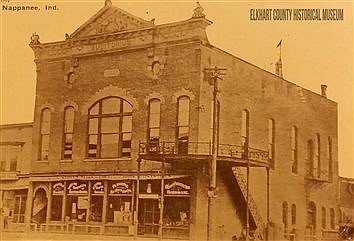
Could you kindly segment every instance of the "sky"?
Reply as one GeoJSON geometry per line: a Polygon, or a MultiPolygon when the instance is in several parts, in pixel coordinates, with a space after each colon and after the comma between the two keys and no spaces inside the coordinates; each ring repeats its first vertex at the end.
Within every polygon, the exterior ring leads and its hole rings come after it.
{"type": "MultiPolygon", "coordinates": [[[[327,94],[328,98],[338,103],[338,116],[339,124],[338,131],[340,175],[354,178],[353,143],[353,1],[235,1],[213,1],[200,1],[207,18],[214,23],[207,28],[208,39],[214,45],[238,57],[269,71],[274,73],[274,65],[279,53],[276,47],[278,43],[282,38],[282,50],[283,74],[285,79],[320,94],[320,84],[328,85],[327,94]],[[287,20],[250,21],[250,9],[343,9],[345,19],[341,21],[293,21],[287,20]]],[[[0,124],[28,122],[33,121],[33,115],[35,96],[36,75],[33,52],[28,45],[30,41],[31,34],[35,32],[40,35],[40,42],[47,42],[64,40],[65,33],[72,33],[100,9],[104,4],[104,0],[87,1],[89,0],[27,1],[0,0],[2,5],[23,6],[31,5],[40,7],[41,11],[8,11],[0,10],[0,33],[1,101],[0,105],[1,115],[0,124]],[[58,11],[44,11],[45,5],[57,5],[58,11]]],[[[190,18],[196,5],[195,1],[118,1],[111,1],[116,6],[137,16],[148,20],[155,18],[155,25],[183,20],[190,18]]]]}

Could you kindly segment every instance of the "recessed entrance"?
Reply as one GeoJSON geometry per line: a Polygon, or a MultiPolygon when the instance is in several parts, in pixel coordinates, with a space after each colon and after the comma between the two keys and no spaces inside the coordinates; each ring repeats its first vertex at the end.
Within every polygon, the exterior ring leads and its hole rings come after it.
{"type": "Polygon", "coordinates": [[[160,212],[159,203],[158,199],[139,199],[139,214],[138,219],[139,223],[138,234],[141,235],[158,235],[159,231],[159,226],[160,212]]]}

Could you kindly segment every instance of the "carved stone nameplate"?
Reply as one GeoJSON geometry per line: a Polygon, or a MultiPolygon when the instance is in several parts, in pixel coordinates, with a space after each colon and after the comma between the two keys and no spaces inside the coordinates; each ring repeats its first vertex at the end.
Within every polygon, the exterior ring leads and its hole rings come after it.
{"type": "Polygon", "coordinates": [[[120,72],[118,68],[113,68],[115,69],[110,69],[104,70],[103,74],[105,78],[106,76],[106,78],[109,77],[115,77],[120,75],[120,72]]]}

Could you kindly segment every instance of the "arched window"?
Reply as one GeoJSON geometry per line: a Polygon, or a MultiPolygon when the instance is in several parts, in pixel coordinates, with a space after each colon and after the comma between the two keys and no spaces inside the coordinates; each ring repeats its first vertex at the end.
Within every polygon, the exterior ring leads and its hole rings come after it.
{"type": "Polygon", "coordinates": [[[317,132],[316,137],[315,148],[315,152],[316,160],[315,160],[317,163],[317,177],[320,178],[321,176],[321,159],[320,155],[321,151],[320,148],[321,150],[320,146],[321,146],[320,140],[320,136],[317,132]]]}
{"type": "Polygon", "coordinates": [[[161,101],[158,99],[153,99],[149,101],[149,125],[148,136],[149,142],[158,142],[160,138],[160,111],[161,101]]]}
{"type": "Polygon", "coordinates": [[[296,126],[292,126],[291,135],[291,149],[292,167],[292,172],[294,173],[298,173],[298,131],[296,126]]]}
{"type": "Polygon", "coordinates": [[[328,168],[328,174],[329,180],[332,180],[333,178],[333,168],[332,151],[332,141],[331,137],[328,137],[327,144],[327,152],[328,168]]]}
{"type": "Polygon", "coordinates": [[[74,115],[75,109],[71,106],[69,106],[65,108],[64,113],[64,124],[63,139],[63,143],[62,158],[65,159],[72,159],[72,155],[73,137],[74,115]]]}
{"type": "Polygon", "coordinates": [[[332,208],[330,208],[330,227],[333,231],[335,228],[335,210],[332,208]]]}
{"type": "Polygon", "coordinates": [[[178,149],[178,153],[181,154],[186,154],[188,153],[189,129],[190,105],[190,101],[189,97],[185,96],[183,96],[178,98],[178,106],[177,127],[177,131],[178,149]]]}
{"type": "Polygon", "coordinates": [[[132,116],[132,108],[131,104],[122,98],[114,97],[110,97],[99,100],[89,109],[88,138],[88,158],[107,158],[126,157],[130,157],[131,153],[132,116]]]}
{"type": "Polygon", "coordinates": [[[282,221],[284,225],[284,228],[287,229],[288,227],[288,206],[287,202],[283,202],[282,207],[282,221]]]}
{"type": "Polygon", "coordinates": [[[270,162],[270,166],[273,170],[275,167],[275,162],[274,158],[275,152],[275,123],[274,119],[269,119],[268,122],[268,153],[270,162]]]}
{"type": "Polygon", "coordinates": [[[49,150],[50,129],[51,116],[51,112],[49,108],[44,108],[41,113],[40,132],[40,147],[39,160],[43,160],[47,161],[48,160],[49,150]]]}
{"type": "Polygon", "coordinates": [[[313,230],[317,229],[316,228],[316,206],[314,202],[310,202],[307,207],[307,227],[311,228],[313,230]]]}
{"type": "Polygon", "coordinates": [[[249,141],[249,111],[247,110],[242,110],[241,123],[241,144],[245,151],[248,149],[249,141]]]}
{"type": "Polygon", "coordinates": [[[322,229],[326,229],[326,211],[325,207],[322,207],[321,212],[322,216],[321,217],[321,223],[322,229]]]}
{"type": "Polygon", "coordinates": [[[315,174],[315,166],[313,150],[314,146],[313,148],[313,142],[312,140],[308,140],[307,145],[307,158],[309,169],[309,174],[312,176],[316,175],[315,174]]]}
{"type": "Polygon", "coordinates": [[[291,211],[291,224],[294,225],[296,224],[296,205],[294,204],[292,204],[291,211]]]}

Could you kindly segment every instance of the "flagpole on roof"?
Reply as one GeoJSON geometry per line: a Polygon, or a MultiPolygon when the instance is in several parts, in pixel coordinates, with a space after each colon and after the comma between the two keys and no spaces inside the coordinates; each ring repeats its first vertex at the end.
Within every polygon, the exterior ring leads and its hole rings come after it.
{"type": "Polygon", "coordinates": [[[282,65],[281,52],[282,43],[282,39],[281,39],[276,47],[277,49],[279,46],[279,58],[277,62],[276,63],[275,67],[276,67],[275,71],[276,75],[281,76],[279,77],[283,77],[282,65]]]}

